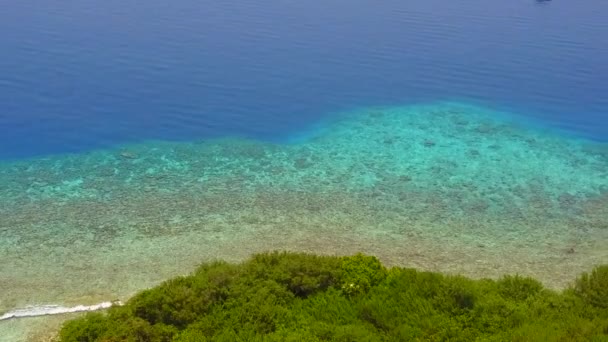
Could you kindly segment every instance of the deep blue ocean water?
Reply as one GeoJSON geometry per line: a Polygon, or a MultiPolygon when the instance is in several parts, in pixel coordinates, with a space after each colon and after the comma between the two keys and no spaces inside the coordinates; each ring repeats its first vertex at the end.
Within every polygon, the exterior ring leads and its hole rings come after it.
{"type": "Polygon", "coordinates": [[[333,112],[368,105],[385,105],[456,99],[501,108],[592,139],[608,141],[608,1],[588,0],[583,2],[523,0],[492,2],[478,0],[348,1],[191,1],[107,1],[4,1],[0,6],[0,160],[58,153],[76,152],[151,139],[172,140],[195,140],[227,135],[238,135],[264,139],[282,139],[333,112]]]}

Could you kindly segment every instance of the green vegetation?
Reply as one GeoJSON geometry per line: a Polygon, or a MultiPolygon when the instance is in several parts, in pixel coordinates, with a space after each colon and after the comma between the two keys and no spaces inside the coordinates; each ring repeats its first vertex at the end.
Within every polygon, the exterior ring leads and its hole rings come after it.
{"type": "Polygon", "coordinates": [[[573,287],[560,293],[545,289],[535,280],[518,276],[507,276],[499,280],[477,280],[400,268],[385,269],[375,257],[360,255],[341,258],[287,253],[256,254],[250,261],[238,265],[216,262],[203,265],[192,275],[170,280],[155,288],[141,292],[121,307],[113,307],[106,313],[93,313],[66,323],[60,334],[61,341],[176,341],[180,342],[227,341],[477,341],[608,341],[608,265],[595,268],[591,274],[583,274],[573,287]]]}

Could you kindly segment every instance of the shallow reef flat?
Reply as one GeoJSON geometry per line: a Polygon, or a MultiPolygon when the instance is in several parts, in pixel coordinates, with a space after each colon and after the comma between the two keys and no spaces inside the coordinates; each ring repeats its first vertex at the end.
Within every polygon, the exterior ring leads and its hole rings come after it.
{"type": "Polygon", "coordinates": [[[577,139],[528,125],[518,125],[515,115],[460,103],[443,103],[427,105],[363,108],[335,115],[292,142],[280,144],[232,138],[184,143],[154,141],[76,155],[65,155],[0,163],[0,312],[31,304],[87,304],[129,296],[164,279],[191,271],[201,260],[220,259],[239,261],[258,251],[281,249],[328,254],[366,253],[376,255],[385,263],[477,277],[495,277],[507,273],[533,276],[552,288],[563,288],[582,272],[608,260],[608,144],[577,139]]]}

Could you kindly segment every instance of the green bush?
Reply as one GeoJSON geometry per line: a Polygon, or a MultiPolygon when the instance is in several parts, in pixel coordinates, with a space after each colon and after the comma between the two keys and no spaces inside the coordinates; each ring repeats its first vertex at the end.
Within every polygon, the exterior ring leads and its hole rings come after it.
{"type": "Polygon", "coordinates": [[[358,254],[353,256],[344,258],[341,264],[342,278],[342,282],[341,286],[344,293],[348,295],[355,295],[368,292],[372,287],[377,285],[385,279],[387,272],[385,268],[376,257],[370,256],[366,256],[362,254],[358,254]]]}
{"type": "Polygon", "coordinates": [[[522,301],[539,294],[543,289],[542,284],[535,279],[523,277],[517,275],[515,276],[505,276],[497,282],[498,288],[500,293],[504,298],[517,301],[522,301]]]}
{"type": "Polygon", "coordinates": [[[600,266],[592,270],[591,274],[583,273],[580,278],[576,281],[575,292],[588,303],[599,308],[608,308],[608,265],[600,266]]]}
{"type": "Polygon", "coordinates": [[[100,313],[89,313],[82,318],[70,321],[69,321],[62,327],[61,336],[62,340],[67,341],[96,341],[103,335],[107,334],[111,327],[109,326],[110,320],[100,313]]]}
{"type": "Polygon", "coordinates": [[[322,291],[337,284],[340,274],[340,260],[334,257],[310,255],[295,253],[282,253],[274,252],[254,255],[249,263],[244,265],[245,272],[251,277],[251,282],[256,282],[262,279],[266,279],[274,281],[284,286],[295,295],[299,297],[305,297],[318,291],[322,291]]]}
{"type": "Polygon", "coordinates": [[[473,280],[460,276],[446,276],[436,273],[397,268],[387,269],[374,257],[359,254],[343,258],[277,252],[254,255],[248,262],[236,265],[219,262],[204,264],[189,276],[176,278],[138,294],[121,307],[113,307],[105,313],[92,313],[66,323],[59,334],[62,342],[170,341],[182,342],[207,341],[299,341],[307,342],[330,341],[546,341],[608,341],[608,266],[601,266],[579,278],[574,287],[559,293],[545,289],[535,280],[518,276],[506,276],[498,280],[473,280]]]}

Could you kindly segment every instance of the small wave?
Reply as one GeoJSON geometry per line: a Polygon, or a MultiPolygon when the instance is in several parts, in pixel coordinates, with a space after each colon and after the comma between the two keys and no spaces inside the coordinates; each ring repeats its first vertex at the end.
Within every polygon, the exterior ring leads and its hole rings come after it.
{"type": "Polygon", "coordinates": [[[66,307],[58,305],[50,305],[30,306],[23,308],[10,311],[0,316],[0,321],[11,319],[20,318],[62,314],[90,311],[95,311],[109,308],[116,305],[120,306],[124,304],[119,301],[113,301],[111,302],[104,302],[93,305],[81,305],[70,307],[66,307]]]}

